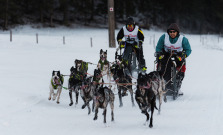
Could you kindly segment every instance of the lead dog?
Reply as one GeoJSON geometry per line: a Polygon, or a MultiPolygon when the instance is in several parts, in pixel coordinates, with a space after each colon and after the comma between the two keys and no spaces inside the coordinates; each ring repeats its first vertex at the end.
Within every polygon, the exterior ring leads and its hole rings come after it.
{"type": "Polygon", "coordinates": [[[48,100],[51,100],[52,95],[53,96],[53,100],[55,100],[57,96],[57,104],[61,103],[59,101],[62,90],[62,87],[64,80],[63,76],[60,74],[60,71],[54,71],[52,72],[52,76],[50,84],[49,88],[50,86],[50,91],[48,100]],[[56,93],[53,92],[56,91],[56,93]]]}
{"type": "Polygon", "coordinates": [[[77,60],[77,58],[74,62],[75,64],[75,68],[72,66],[70,70],[70,76],[68,84],[69,92],[70,100],[70,104],[68,105],[72,106],[73,105],[72,92],[75,92],[76,96],[76,103],[74,104],[78,104],[78,101],[79,91],[81,87],[82,83],[86,77],[87,75],[88,65],[87,63],[82,61],[83,60],[77,60]]]}
{"type": "Polygon", "coordinates": [[[110,84],[111,81],[111,77],[110,68],[110,64],[108,60],[107,59],[107,50],[105,51],[104,52],[101,48],[100,53],[100,60],[98,61],[97,68],[101,70],[102,76],[102,77],[106,75],[107,75],[107,78],[110,84]]]}
{"type": "Polygon", "coordinates": [[[100,53],[100,60],[98,62],[97,68],[101,70],[103,75],[109,74],[109,70],[110,66],[109,61],[107,59],[107,50],[105,51],[104,52],[101,48],[100,53]]]}

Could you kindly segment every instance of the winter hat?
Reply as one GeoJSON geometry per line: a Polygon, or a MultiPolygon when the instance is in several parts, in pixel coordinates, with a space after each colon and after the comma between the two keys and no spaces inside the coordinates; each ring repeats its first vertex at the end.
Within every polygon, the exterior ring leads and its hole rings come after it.
{"type": "Polygon", "coordinates": [[[176,30],[178,33],[179,35],[180,31],[180,30],[177,24],[176,23],[172,23],[172,25],[171,23],[167,30],[167,33],[169,33],[169,30],[176,30]]]}

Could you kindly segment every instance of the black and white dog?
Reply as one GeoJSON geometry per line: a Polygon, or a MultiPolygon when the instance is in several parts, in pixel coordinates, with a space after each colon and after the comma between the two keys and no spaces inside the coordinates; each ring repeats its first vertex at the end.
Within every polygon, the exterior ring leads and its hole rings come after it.
{"type": "Polygon", "coordinates": [[[78,104],[78,101],[79,91],[81,87],[82,83],[86,77],[87,72],[88,68],[87,63],[82,61],[83,60],[77,60],[77,58],[74,62],[75,64],[75,68],[72,66],[70,70],[70,76],[68,84],[69,92],[70,100],[70,104],[68,105],[72,106],[73,105],[72,92],[75,92],[76,96],[76,103],[74,104],[78,104]]]}
{"type": "Polygon", "coordinates": [[[160,76],[159,72],[155,71],[148,74],[143,73],[139,73],[137,81],[137,88],[135,98],[138,105],[142,112],[143,113],[147,116],[146,123],[149,121],[149,115],[148,111],[151,110],[151,115],[149,127],[153,128],[153,115],[155,107],[157,110],[156,103],[156,95],[160,96],[159,97],[159,114],[161,110],[162,97],[164,93],[165,95],[164,89],[165,91],[165,83],[164,79],[160,76]]]}
{"type": "Polygon", "coordinates": [[[62,86],[63,86],[64,79],[62,75],[61,73],[60,75],[60,71],[54,71],[52,72],[52,76],[50,84],[49,88],[50,86],[50,91],[48,100],[52,100],[51,99],[53,95],[53,99],[54,101],[57,97],[57,104],[61,103],[59,101],[62,90],[62,86]],[[56,93],[53,92],[56,91],[56,93]]]}
{"type": "Polygon", "coordinates": [[[153,116],[154,110],[156,106],[156,96],[151,87],[151,82],[148,82],[148,78],[147,74],[145,74],[139,73],[137,81],[137,88],[135,96],[136,101],[138,105],[141,110],[142,113],[146,115],[146,125],[149,121],[149,117],[150,118],[150,122],[149,127],[152,128],[153,126],[153,116]],[[151,111],[151,119],[148,112],[150,109],[151,111]]]}
{"type": "Polygon", "coordinates": [[[96,96],[95,101],[95,113],[94,120],[97,120],[98,116],[98,110],[99,108],[104,109],[103,113],[104,117],[104,123],[106,123],[106,120],[107,106],[109,102],[111,109],[111,121],[114,121],[114,101],[115,97],[113,92],[112,91],[112,90],[107,87],[100,87],[98,91],[96,91],[95,96],[96,96]]]}
{"type": "Polygon", "coordinates": [[[135,106],[134,101],[133,94],[132,83],[131,85],[132,81],[132,80],[130,76],[129,77],[125,71],[125,66],[122,62],[122,57],[121,55],[117,55],[117,54],[116,52],[115,59],[115,63],[112,65],[111,70],[112,75],[114,79],[117,84],[119,99],[120,104],[119,107],[122,107],[123,106],[122,97],[127,95],[127,91],[129,91],[131,95],[132,106],[135,106]]]}

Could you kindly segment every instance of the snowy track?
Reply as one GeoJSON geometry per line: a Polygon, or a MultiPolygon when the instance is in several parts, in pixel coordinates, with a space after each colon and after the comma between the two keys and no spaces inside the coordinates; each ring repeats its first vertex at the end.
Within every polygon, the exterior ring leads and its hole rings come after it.
{"type": "MultiPolygon", "coordinates": [[[[136,102],[133,108],[130,101],[130,94],[123,98],[123,107],[119,108],[118,96],[115,97],[115,107],[114,114],[115,122],[111,122],[110,107],[107,112],[107,125],[103,125],[103,119],[102,110],[99,110],[97,122],[93,120],[94,112],[87,116],[87,109],[81,110],[83,102],[79,96],[79,104],[75,107],[74,105],[70,107],[68,91],[63,89],[60,100],[60,104],[56,104],[56,101],[48,101],[49,91],[49,86],[52,70],[60,70],[62,74],[69,74],[70,67],[74,65],[73,60],[80,59],[94,63],[98,62],[100,49],[108,49],[108,61],[114,61],[115,49],[111,49],[107,48],[108,34],[107,30],[101,29],[76,29],[72,31],[67,29],[62,29],[54,30],[50,29],[42,30],[25,29],[23,30],[18,30],[13,37],[13,42],[9,42],[9,36],[7,32],[0,32],[0,73],[1,77],[0,84],[0,131],[1,135],[38,135],[42,134],[49,135],[59,135],[66,134],[85,135],[89,134],[94,135],[137,135],[149,135],[223,135],[223,127],[222,123],[223,117],[223,64],[222,60],[223,56],[221,49],[211,49],[223,46],[223,42],[212,44],[208,41],[204,46],[200,42],[199,36],[193,35],[186,35],[190,42],[192,49],[192,54],[187,60],[187,68],[186,75],[182,87],[183,95],[173,102],[172,97],[168,97],[168,102],[162,104],[161,116],[155,109],[154,118],[154,126],[152,129],[147,126],[143,125],[146,118],[140,111],[136,102]],[[40,34],[39,45],[35,44],[35,34],[37,30],[40,34]],[[62,44],[62,36],[65,34],[67,40],[65,45],[62,44]],[[90,37],[93,37],[93,48],[90,48],[90,37]]],[[[156,42],[163,32],[144,31],[145,38],[144,51],[148,72],[152,71],[154,67],[154,47],[150,43],[149,35],[156,34],[156,42]]],[[[92,74],[96,66],[94,65],[89,65],[89,73],[92,74]]],[[[64,86],[67,87],[67,78],[66,76],[64,86]]]]}

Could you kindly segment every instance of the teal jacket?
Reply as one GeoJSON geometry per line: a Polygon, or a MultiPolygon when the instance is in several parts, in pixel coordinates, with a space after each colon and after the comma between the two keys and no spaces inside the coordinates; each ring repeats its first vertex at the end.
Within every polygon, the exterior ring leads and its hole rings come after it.
{"type": "MultiPolygon", "coordinates": [[[[185,37],[183,37],[182,44],[183,49],[185,52],[187,57],[190,55],[192,50],[191,49],[190,44],[187,38],[185,37]]],[[[157,44],[156,48],[156,52],[162,52],[164,48],[164,46],[165,34],[163,34],[160,38],[157,44]]],[[[179,34],[177,37],[173,38],[172,39],[169,35],[169,39],[172,44],[176,43],[179,37],[179,34]]]]}

